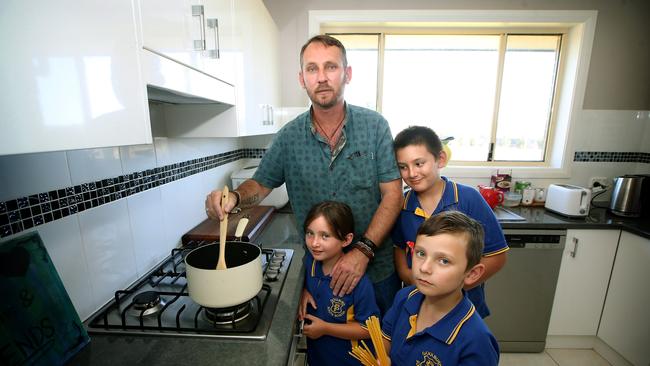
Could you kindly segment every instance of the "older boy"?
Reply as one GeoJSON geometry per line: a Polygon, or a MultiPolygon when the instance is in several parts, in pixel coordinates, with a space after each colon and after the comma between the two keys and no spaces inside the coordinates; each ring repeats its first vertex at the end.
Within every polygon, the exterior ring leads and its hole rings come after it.
{"type": "Polygon", "coordinates": [[[412,272],[415,284],[399,291],[392,306],[383,320],[382,328],[392,364],[397,365],[429,364],[436,365],[498,365],[499,357],[498,344],[471,302],[464,293],[463,288],[479,280],[486,267],[480,263],[483,249],[483,230],[481,224],[459,211],[445,211],[426,220],[419,228],[413,250],[412,272]]]}

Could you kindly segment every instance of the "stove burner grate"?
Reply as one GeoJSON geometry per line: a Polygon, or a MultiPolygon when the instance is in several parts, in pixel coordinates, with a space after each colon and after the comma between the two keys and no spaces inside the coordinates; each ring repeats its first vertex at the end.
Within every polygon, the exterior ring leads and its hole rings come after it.
{"type": "Polygon", "coordinates": [[[158,292],[154,291],[146,291],[136,294],[132,301],[132,305],[128,311],[129,315],[137,317],[143,316],[144,317],[156,314],[157,313],[164,309],[166,303],[161,297],[158,292]]]}
{"type": "Polygon", "coordinates": [[[253,306],[252,303],[257,299],[255,298],[242,304],[224,308],[204,308],[203,314],[205,319],[215,326],[220,325],[237,323],[249,317],[253,308],[259,306],[253,306]]]}

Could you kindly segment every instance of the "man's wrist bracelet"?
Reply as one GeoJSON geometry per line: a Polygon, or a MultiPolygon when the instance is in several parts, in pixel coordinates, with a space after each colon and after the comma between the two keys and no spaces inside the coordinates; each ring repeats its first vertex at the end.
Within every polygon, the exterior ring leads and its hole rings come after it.
{"type": "Polygon", "coordinates": [[[237,208],[241,202],[241,196],[239,192],[235,190],[233,190],[229,192],[232,192],[236,197],[236,203],[234,207],[235,208],[237,208]]]}
{"type": "Polygon", "coordinates": [[[361,240],[356,242],[352,245],[352,248],[357,249],[363,254],[371,261],[374,257],[374,252],[372,248],[362,241],[361,240]]]}
{"type": "Polygon", "coordinates": [[[377,249],[378,248],[376,244],[370,239],[364,236],[360,238],[359,241],[362,242],[370,248],[373,252],[374,253],[377,249]]]}

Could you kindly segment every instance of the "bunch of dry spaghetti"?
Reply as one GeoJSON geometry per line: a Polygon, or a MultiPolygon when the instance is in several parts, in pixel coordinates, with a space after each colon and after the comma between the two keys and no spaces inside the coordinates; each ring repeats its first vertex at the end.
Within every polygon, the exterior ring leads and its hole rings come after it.
{"type": "Polygon", "coordinates": [[[370,334],[372,343],[376,353],[376,357],[362,339],[360,342],[361,346],[358,345],[352,348],[350,354],[358,360],[365,366],[377,366],[382,365],[384,366],[389,365],[389,360],[384,345],[379,320],[376,316],[372,316],[365,321],[370,334]]]}

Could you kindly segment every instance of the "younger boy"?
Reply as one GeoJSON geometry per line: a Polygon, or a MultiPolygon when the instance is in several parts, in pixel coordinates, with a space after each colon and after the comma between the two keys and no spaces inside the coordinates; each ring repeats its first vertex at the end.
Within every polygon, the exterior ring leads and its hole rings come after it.
{"type": "Polygon", "coordinates": [[[471,302],[464,293],[463,287],[478,281],[486,267],[480,263],[483,247],[483,229],[477,221],[458,211],[446,211],[427,219],[418,229],[413,255],[412,272],[415,284],[399,291],[392,306],[383,320],[382,331],[387,340],[386,347],[393,365],[472,365],[483,366],[498,365],[499,357],[498,344],[471,302]]]}

